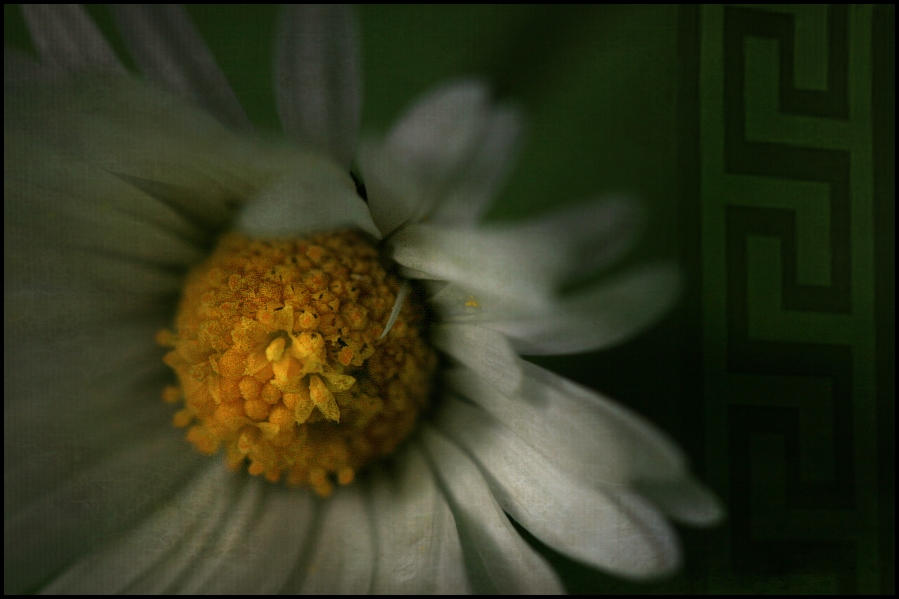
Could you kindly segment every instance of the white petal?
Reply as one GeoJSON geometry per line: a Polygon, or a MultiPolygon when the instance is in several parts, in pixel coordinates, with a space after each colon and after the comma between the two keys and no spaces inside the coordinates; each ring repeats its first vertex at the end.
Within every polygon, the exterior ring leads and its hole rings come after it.
{"type": "Polygon", "coordinates": [[[152,341],[156,329],[167,326],[183,270],[200,255],[196,247],[180,238],[196,231],[165,206],[160,205],[104,171],[21,141],[15,132],[6,135],[4,193],[5,270],[7,281],[5,301],[6,419],[10,426],[5,455],[12,465],[6,468],[7,483],[15,485],[20,498],[35,498],[55,480],[75,472],[66,456],[78,455],[82,468],[143,436],[148,426],[159,425],[168,430],[171,413],[160,403],[158,394],[165,382],[160,361],[163,351],[152,341]],[[43,451],[37,454],[30,448],[34,439],[42,439],[43,451]],[[39,464],[43,477],[28,476],[28,468],[39,464]]]}
{"type": "Polygon", "coordinates": [[[389,473],[385,467],[374,473],[371,494],[371,509],[375,525],[376,551],[376,565],[371,593],[376,594],[466,594],[471,592],[465,569],[465,562],[455,520],[445,498],[419,448],[411,443],[397,459],[395,471],[389,473]]]}
{"type": "Polygon", "coordinates": [[[662,516],[644,499],[623,485],[596,487],[569,475],[534,450],[510,429],[503,426],[486,412],[447,396],[437,421],[440,428],[467,450],[482,469],[500,506],[540,540],[562,553],[613,574],[635,579],[657,576],[671,571],[679,565],[680,554],[675,534],[662,516]]]}
{"type": "Polygon", "coordinates": [[[110,7],[131,53],[146,79],[203,107],[227,125],[244,130],[252,130],[252,125],[220,68],[183,8],[176,5],[145,5],[127,4],[110,7]]]}
{"type": "Polygon", "coordinates": [[[415,104],[397,123],[390,132],[386,140],[386,149],[403,162],[418,169],[423,173],[431,169],[437,169],[430,176],[440,179],[440,173],[450,173],[460,164],[468,161],[475,146],[480,140],[488,114],[489,92],[485,85],[475,81],[465,81],[445,85],[431,92],[415,104]]]}
{"type": "Polygon", "coordinates": [[[536,311],[530,306],[523,306],[513,300],[508,302],[501,297],[486,296],[482,294],[477,295],[460,283],[451,283],[437,279],[436,275],[413,270],[403,267],[401,272],[408,277],[425,280],[429,294],[429,300],[439,315],[441,322],[457,324],[466,324],[489,325],[500,319],[511,319],[516,316],[522,318],[552,310],[557,303],[549,299],[538,306],[541,310],[536,311]]]}
{"type": "Polygon", "coordinates": [[[421,211],[426,194],[422,189],[414,173],[404,164],[391,159],[385,152],[383,145],[374,143],[369,140],[362,140],[358,154],[358,163],[364,179],[368,202],[372,217],[382,234],[386,236],[410,220],[421,211]]]}
{"type": "MultiPolygon", "coordinates": [[[[472,230],[450,229],[427,224],[416,224],[398,231],[389,239],[393,258],[411,273],[419,273],[418,277],[451,282],[455,286],[447,292],[446,302],[456,302],[459,295],[470,295],[481,310],[469,311],[450,305],[449,316],[466,316],[481,322],[497,320],[543,317],[554,305],[553,295],[557,286],[570,280],[584,277],[618,257],[630,244],[634,232],[635,210],[633,203],[612,199],[587,204],[516,224],[472,230]]],[[[585,296],[582,302],[576,302],[574,307],[591,306],[592,296],[585,296]]]]}
{"type": "MultiPolygon", "coordinates": [[[[180,289],[181,271],[173,272],[158,265],[150,265],[87,251],[56,247],[44,248],[23,242],[19,235],[8,235],[6,239],[16,250],[14,257],[10,251],[3,258],[8,281],[5,298],[6,322],[9,331],[18,326],[24,339],[32,341],[39,332],[55,339],[65,338],[71,331],[81,335],[94,327],[121,326],[139,319],[145,327],[145,336],[136,341],[152,348],[154,331],[171,325],[171,315],[180,289]]],[[[20,342],[10,341],[14,347],[20,342]]]]}
{"type": "MultiPolygon", "coordinates": [[[[371,523],[360,486],[356,484],[338,488],[326,502],[319,532],[311,547],[311,555],[297,574],[303,579],[298,590],[299,594],[357,594],[370,592],[375,557],[371,523]]],[[[285,592],[293,592],[290,588],[285,592]]]]}
{"type": "Polygon", "coordinates": [[[92,21],[82,6],[71,4],[22,4],[22,11],[34,45],[43,63],[72,72],[88,71],[124,74],[126,71],[96,25],[92,21]]]}
{"type": "Polygon", "coordinates": [[[360,165],[364,177],[374,220],[385,236],[404,224],[422,217],[441,201],[456,179],[464,174],[464,167],[468,166],[478,153],[485,134],[490,124],[487,88],[478,82],[465,81],[444,86],[430,93],[410,109],[397,123],[380,146],[366,145],[360,153],[360,165]]]}
{"type": "Polygon", "coordinates": [[[685,458],[675,444],[656,428],[634,413],[592,391],[528,362],[521,360],[519,365],[523,373],[522,383],[514,393],[502,393],[462,368],[446,374],[448,383],[489,412],[538,452],[570,476],[595,485],[629,484],[639,480],[656,481],[677,481],[687,476],[685,458]]]}
{"type": "Polygon", "coordinates": [[[65,72],[58,68],[53,68],[41,64],[31,55],[12,47],[4,47],[4,92],[6,93],[18,86],[40,83],[48,83],[62,81],[66,76],[65,72]]]}
{"type": "Polygon", "coordinates": [[[153,342],[154,324],[117,321],[87,324],[76,316],[56,329],[28,326],[30,319],[7,320],[4,338],[5,370],[4,422],[5,426],[4,477],[7,488],[16,490],[6,496],[5,509],[8,514],[40,499],[60,482],[160,432],[168,433],[179,448],[181,434],[171,427],[172,409],[160,401],[160,393],[167,381],[161,359],[163,353],[153,342]]]}
{"type": "MultiPolygon", "coordinates": [[[[238,474],[231,472],[230,476],[234,480],[233,484],[239,487],[238,495],[233,504],[229,504],[226,518],[219,528],[209,535],[205,549],[198,559],[188,564],[189,568],[181,573],[182,577],[172,591],[182,594],[195,594],[203,591],[204,587],[209,584],[223,566],[237,567],[237,561],[246,562],[247,542],[256,523],[254,521],[259,515],[262,505],[263,490],[265,483],[257,480],[247,480],[243,474],[238,474]]],[[[245,579],[243,589],[231,584],[232,592],[251,593],[259,592],[259,580],[245,579]]]]}
{"type": "Polygon", "coordinates": [[[206,236],[169,209],[101,170],[82,163],[71,162],[65,165],[49,152],[21,153],[17,143],[5,147],[4,210],[5,266],[8,322],[29,322],[28,326],[63,334],[77,323],[104,321],[111,322],[125,315],[146,317],[170,308],[178,291],[184,271],[201,256],[200,243],[206,236]],[[39,173],[26,164],[30,158],[43,160],[44,167],[39,173]]]}
{"type": "Polygon", "coordinates": [[[277,35],[276,94],[279,115],[284,128],[290,137],[301,143],[325,152],[348,173],[355,153],[361,109],[361,84],[358,61],[358,38],[351,8],[345,5],[292,5],[286,9],[277,35]]]}
{"type": "Polygon", "coordinates": [[[163,503],[163,505],[132,530],[77,561],[41,592],[48,594],[68,593],[79,594],[115,594],[125,592],[140,592],[159,593],[165,591],[174,575],[190,564],[187,553],[198,548],[226,515],[229,494],[227,480],[233,476],[221,462],[207,463],[205,471],[189,483],[186,488],[163,503]]]}
{"type": "MultiPolygon", "coordinates": [[[[176,489],[193,476],[200,465],[207,463],[199,454],[193,456],[175,430],[155,427],[160,432],[152,436],[133,436],[128,450],[109,457],[88,469],[76,473],[68,479],[60,478],[48,493],[29,502],[20,510],[12,512],[5,507],[4,530],[5,544],[4,559],[6,592],[25,592],[43,585],[77,559],[128,529],[144,515],[174,495],[176,489]]],[[[77,462],[78,454],[56,455],[57,460],[77,462]]],[[[7,497],[14,496],[18,489],[5,485],[7,497]]]]}
{"type": "Polygon", "coordinates": [[[679,274],[676,266],[665,264],[634,269],[610,281],[605,281],[587,290],[561,300],[546,313],[530,314],[523,318],[494,319],[486,325],[509,336],[516,351],[522,354],[566,354],[607,348],[624,342],[636,336],[664,315],[678,297],[679,285],[679,274]]]}
{"type": "MultiPolygon", "coordinates": [[[[69,217],[61,212],[67,209],[70,213],[91,211],[100,214],[78,216],[82,219],[126,216],[136,222],[135,227],[160,229],[172,236],[174,244],[181,239],[200,245],[208,244],[208,232],[186,212],[158,199],[127,179],[103,169],[79,156],[67,153],[45,143],[36,142],[34,133],[23,131],[7,131],[5,141],[4,170],[4,192],[7,198],[7,213],[20,219],[36,223],[69,217]]],[[[60,236],[49,237],[56,243],[82,237],[90,230],[92,238],[99,236],[87,226],[79,226],[75,223],[71,230],[60,236]]],[[[124,237],[119,228],[117,237],[124,237]]]]}
{"type": "Polygon", "coordinates": [[[69,252],[80,250],[121,258],[123,262],[139,263],[186,269],[203,258],[203,243],[207,241],[206,234],[169,208],[113,175],[94,166],[54,152],[48,148],[34,148],[11,133],[4,159],[5,230],[10,234],[22,237],[26,243],[56,249],[60,252],[59,260],[66,260],[69,252]],[[42,163],[38,171],[33,164],[38,159],[42,163]]]}
{"type": "MultiPolygon", "coordinates": [[[[500,325],[509,322],[528,322],[532,319],[538,320],[552,317],[558,311],[561,301],[550,294],[548,285],[544,285],[542,292],[536,293],[536,287],[526,292],[526,300],[522,301],[521,296],[512,295],[504,297],[498,294],[481,291],[468,287],[464,283],[448,282],[440,279],[435,275],[401,267],[401,271],[404,276],[424,280],[428,294],[428,299],[442,323],[479,326],[507,334],[500,325]]],[[[530,279],[524,278],[523,282],[530,279]]]]}
{"type": "MultiPolygon", "coordinates": [[[[240,542],[222,554],[217,567],[194,592],[206,594],[272,594],[282,592],[291,579],[299,574],[303,552],[307,550],[314,539],[313,527],[321,512],[309,491],[276,487],[263,482],[264,486],[262,500],[253,520],[241,534],[240,542]]],[[[191,592],[189,585],[184,592],[191,592]]]]}
{"type": "Polygon", "coordinates": [[[498,108],[492,112],[482,140],[477,147],[471,163],[462,169],[456,181],[446,192],[446,196],[428,217],[430,221],[437,224],[458,227],[471,227],[477,223],[495,198],[505,177],[512,167],[523,128],[523,119],[516,110],[509,108],[498,108]]]}
{"type": "Polygon", "coordinates": [[[238,217],[236,228],[247,235],[262,237],[297,237],[344,228],[358,228],[376,237],[381,237],[372,220],[367,205],[356,193],[355,185],[348,173],[341,172],[337,166],[322,157],[310,153],[304,160],[295,162],[295,170],[290,176],[270,185],[250,199],[238,217]]]}
{"type": "Polygon", "coordinates": [[[691,479],[685,478],[674,481],[639,481],[636,485],[637,490],[655,504],[673,519],[695,526],[706,526],[715,524],[721,521],[725,514],[725,510],[714,494],[701,483],[691,479]]]}
{"type": "Polygon", "coordinates": [[[561,594],[563,589],[553,570],[523,539],[515,530],[489,491],[487,484],[479,470],[463,452],[434,429],[426,427],[422,434],[424,445],[451,502],[461,532],[468,541],[470,571],[475,575],[476,593],[520,594],[561,594]]]}
{"type": "Polygon", "coordinates": [[[529,238],[515,233],[499,233],[481,230],[469,230],[451,229],[422,224],[405,227],[390,238],[393,258],[401,265],[427,274],[429,278],[453,282],[473,296],[476,301],[495,301],[515,311],[531,311],[545,308],[549,303],[552,273],[561,268],[560,256],[529,238]]]}
{"type": "MultiPolygon", "coordinates": [[[[19,89],[4,98],[4,131],[29,136],[29,143],[38,148],[50,148],[56,153],[109,172],[168,206],[196,225],[211,231],[226,224],[234,207],[254,192],[290,171],[293,156],[284,151],[262,147],[234,135],[206,113],[189,107],[178,98],[125,78],[114,79],[81,79],[63,86],[38,86],[28,89],[19,89]]],[[[42,164],[34,164],[28,172],[39,177],[42,164]]]]}
{"type": "Polygon", "coordinates": [[[495,231],[521,239],[520,243],[535,246],[542,252],[551,254],[536,263],[552,269],[551,276],[559,284],[587,276],[610,264],[629,250],[637,236],[641,220],[640,210],[637,202],[619,197],[608,197],[581,203],[523,221],[497,227],[495,231]]]}
{"type": "MultiPolygon", "coordinates": [[[[144,595],[157,595],[178,592],[181,588],[181,581],[210,554],[218,551],[218,535],[232,516],[236,494],[235,489],[241,481],[220,460],[214,465],[225,472],[225,479],[220,482],[209,483],[216,492],[217,497],[206,510],[199,506],[193,510],[197,515],[197,523],[193,526],[185,527],[183,537],[177,544],[168,547],[163,556],[127,588],[127,594],[144,595]]],[[[240,514],[234,513],[234,517],[240,518],[240,514]]]]}
{"type": "Polygon", "coordinates": [[[491,330],[473,325],[448,325],[439,325],[434,328],[432,342],[439,348],[469,368],[490,385],[503,392],[510,393],[516,390],[520,385],[522,376],[517,357],[504,336],[491,330]]]}

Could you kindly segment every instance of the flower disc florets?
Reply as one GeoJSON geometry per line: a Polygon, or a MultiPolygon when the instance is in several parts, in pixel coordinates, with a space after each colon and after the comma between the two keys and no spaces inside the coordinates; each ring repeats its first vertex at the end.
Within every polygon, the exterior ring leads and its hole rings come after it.
{"type": "Polygon", "coordinates": [[[212,255],[188,275],[173,332],[161,330],[157,341],[172,348],[164,361],[175,370],[181,386],[168,388],[163,397],[170,402],[184,401],[185,406],[174,416],[174,425],[188,428],[187,437],[203,454],[212,454],[224,447],[229,465],[236,469],[248,461],[250,473],[295,486],[310,486],[323,497],[333,492],[333,481],[348,485],[365,463],[392,452],[414,427],[428,396],[437,356],[426,340],[424,306],[407,300],[386,336],[382,337],[401,287],[400,279],[385,268],[376,249],[360,233],[346,231],[287,241],[250,240],[235,234],[225,235],[212,255]]]}

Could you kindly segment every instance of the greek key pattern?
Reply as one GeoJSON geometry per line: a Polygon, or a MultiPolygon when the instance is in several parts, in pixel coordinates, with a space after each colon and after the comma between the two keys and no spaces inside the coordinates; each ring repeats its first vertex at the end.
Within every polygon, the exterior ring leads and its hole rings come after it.
{"type": "Polygon", "coordinates": [[[726,491],[730,518],[709,561],[709,591],[729,591],[734,585],[757,592],[875,592],[881,587],[873,564],[878,563],[876,478],[876,406],[871,79],[872,7],[825,6],[759,7],[729,5],[699,9],[700,49],[698,56],[700,241],[704,409],[706,469],[712,482],[726,491]]]}

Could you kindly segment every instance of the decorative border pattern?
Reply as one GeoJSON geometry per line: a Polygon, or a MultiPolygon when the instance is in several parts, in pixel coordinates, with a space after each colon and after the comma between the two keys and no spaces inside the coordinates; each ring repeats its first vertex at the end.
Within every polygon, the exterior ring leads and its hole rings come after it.
{"type": "Polygon", "coordinates": [[[879,565],[891,545],[882,532],[885,495],[878,492],[889,431],[882,423],[884,374],[877,369],[885,350],[881,318],[891,297],[874,296],[885,276],[879,241],[891,232],[882,230],[880,205],[889,188],[875,172],[886,141],[877,142],[874,124],[882,101],[871,75],[889,68],[877,62],[875,8],[868,6],[727,7],[683,7],[679,24],[683,67],[681,91],[681,166],[685,221],[685,261],[693,266],[697,305],[699,363],[688,364],[684,374],[695,374],[701,403],[687,406],[702,424],[701,451],[689,450],[701,458],[712,486],[725,492],[731,518],[708,554],[706,590],[714,592],[876,592],[889,586],[879,565]],[[692,191],[699,200],[698,208],[689,200],[692,191]]]}

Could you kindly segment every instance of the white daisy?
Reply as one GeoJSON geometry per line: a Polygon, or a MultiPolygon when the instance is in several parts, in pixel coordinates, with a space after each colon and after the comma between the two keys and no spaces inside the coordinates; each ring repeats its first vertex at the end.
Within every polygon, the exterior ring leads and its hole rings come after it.
{"type": "Polygon", "coordinates": [[[607,266],[629,247],[636,218],[632,205],[622,200],[597,201],[531,221],[491,227],[478,224],[505,172],[521,126],[514,110],[493,106],[484,85],[468,81],[443,86],[416,103],[382,141],[363,143],[357,157],[368,199],[360,198],[349,172],[356,146],[360,99],[353,23],[346,8],[290,8],[279,31],[276,69],[278,110],[291,146],[260,140],[196,31],[179,8],[126,6],[114,10],[120,29],[148,84],[131,79],[91,20],[78,7],[23,8],[41,64],[8,49],[5,53],[5,586],[7,592],[561,592],[554,570],[514,531],[506,513],[553,549],[587,564],[629,578],[653,577],[678,567],[676,535],[662,514],[696,525],[719,519],[718,502],[689,475],[682,452],[649,424],[598,394],[521,359],[517,355],[567,353],[607,347],[637,333],[663,313],[675,295],[678,274],[671,265],[649,266],[566,296],[558,290],[607,266]],[[164,393],[185,405],[174,418],[200,450],[224,449],[229,462],[262,477],[231,471],[219,457],[201,456],[170,423],[175,409],[158,400],[167,376],[153,335],[164,328],[180,386],[164,393]],[[297,265],[274,292],[246,264],[274,254],[297,265]],[[416,419],[433,363],[431,344],[443,355],[424,416],[416,419]],[[227,227],[257,242],[230,237],[212,254],[214,239],[227,227]],[[397,267],[398,276],[379,271],[372,246],[397,267]],[[231,247],[257,256],[215,258],[231,247]],[[311,487],[318,493],[265,481],[265,477],[311,487]],[[434,320],[428,332],[419,317],[427,311],[434,320]],[[223,415],[234,404],[245,413],[223,415]]]}

